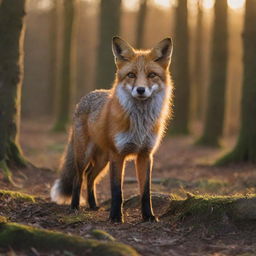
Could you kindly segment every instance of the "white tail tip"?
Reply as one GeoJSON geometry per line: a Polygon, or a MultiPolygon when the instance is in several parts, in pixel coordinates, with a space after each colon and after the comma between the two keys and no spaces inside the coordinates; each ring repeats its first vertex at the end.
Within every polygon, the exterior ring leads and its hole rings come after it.
{"type": "Polygon", "coordinates": [[[61,195],[61,191],[60,187],[61,185],[60,183],[60,179],[57,179],[54,183],[51,189],[50,195],[51,199],[51,201],[56,202],[58,204],[65,204],[70,203],[70,197],[67,197],[62,194],[61,195]]]}
{"type": "MultiPolygon", "coordinates": [[[[50,193],[51,201],[56,202],[58,204],[70,204],[71,202],[71,196],[67,196],[62,194],[60,185],[61,187],[60,179],[56,179],[51,189],[50,193]]],[[[80,200],[80,204],[83,205],[85,205],[85,201],[83,197],[81,196],[80,200]]]]}

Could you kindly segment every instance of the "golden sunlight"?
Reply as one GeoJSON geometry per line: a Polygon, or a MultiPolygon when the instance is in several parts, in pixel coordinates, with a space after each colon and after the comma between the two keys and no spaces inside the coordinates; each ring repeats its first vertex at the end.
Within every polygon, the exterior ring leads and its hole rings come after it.
{"type": "Polygon", "coordinates": [[[215,1],[213,0],[203,0],[202,3],[202,4],[205,9],[209,9],[213,8],[215,1]]]}
{"type": "Polygon", "coordinates": [[[234,9],[238,9],[243,8],[244,4],[245,4],[245,0],[228,0],[228,4],[230,8],[234,9]]]}
{"type": "Polygon", "coordinates": [[[170,0],[154,0],[153,2],[157,5],[161,6],[160,7],[168,8],[172,5],[171,4],[170,0]]]}
{"type": "Polygon", "coordinates": [[[139,1],[137,0],[126,0],[122,1],[124,8],[130,11],[137,11],[139,8],[139,1]]]}

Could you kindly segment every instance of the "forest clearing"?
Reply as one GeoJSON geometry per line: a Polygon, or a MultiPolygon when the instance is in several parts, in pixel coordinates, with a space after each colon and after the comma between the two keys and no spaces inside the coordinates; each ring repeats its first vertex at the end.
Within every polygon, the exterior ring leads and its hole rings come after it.
{"type": "Polygon", "coordinates": [[[63,256],[137,256],[256,256],[256,25],[256,0],[26,0],[0,0],[0,255],[63,256]],[[109,170],[102,179],[98,179],[105,170],[109,170]],[[134,162],[127,160],[134,157],[134,162]]]}
{"type": "MultiPolygon", "coordinates": [[[[19,223],[42,229],[59,231],[64,234],[77,235],[85,239],[95,239],[99,241],[117,241],[130,246],[142,255],[255,255],[256,251],[255,218],[256,201],[254,197],[256,181],[255,166],[251,165],[231,165],[227,167],[213,167],[208,164],[213,161],[222,153],[219,149],[204,148],[193,145],[193,138],[183,137],[165,139],[156,156],[152,187],[153,195],[153,207],[156,214],[161,220],[157,223],[145,223],[141,222],[139,199],[132,196],[138,195],[138,186],[133,165],[126,171],[124,187],[125,199],[125,224],[112,224],[108,219],[110,203],[110,192],[108,175],[99,183],[97,192],[101,207],[99,211],[91,211],[85,206],[77,212],[70,212],[70,206],[57,205],[50,202],[49,192],[56,175],[52,170],[56,170],[63,149],[66,143],[67,135],[49,132],[50,126],[49,120],[42,120],[36,124],[31,121],[25,123],[22,127],[22,146],[29,159],[38,166],[48,166],[51,170],[30,168],[23,173],[15,175],[14,181],[23,185],[15,190],[33,196],[29,197],[20,194],[16,195],[8,194],[5,190],[13,190],[13,186],[1,185],[1,206],[0,215],[6,217],[10,222],[19,223]],[[229,205],[232,200],[237,201],[229,210],[229,205]]],[[[66,243],[62,243],[55,250],[51,249],[46,244],[46,249],[35,249],[32,244],[27,246],[24,252],[21,236],[21,249],[15,249],[16,243],[10,246],[12,251],[21,255],[29,253],[33,255],[90,255],[81,253],[76,254],[73,249],[69,251],[69,247],[63,251],[63,247],[66,243]]],[[[99,252],[92,255],[137,255],[130,253],[118,253],[106,254],[99,252]]],[[[3,251],[9,251],[8,247],[3,251]]]]}

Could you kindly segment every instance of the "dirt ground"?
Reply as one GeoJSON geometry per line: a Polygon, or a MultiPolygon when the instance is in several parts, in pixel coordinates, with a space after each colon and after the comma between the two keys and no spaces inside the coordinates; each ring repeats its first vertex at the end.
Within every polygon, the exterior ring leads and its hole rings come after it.
{"type": "MultiPolygon", "coordinates": [[[[105,230],[120,242],[130,245],[142,255],[149,256],[158,255],[169,256],[206,255],[213,256],[236,255],[245,256],[256,255],[256,233],[253,225],[241,224],[233,224],[217,229],[204,223],[198,228],[187,221],[175,223],[165,218],[160,218],[160,223],[142,223],[138,206],[125,208],[125,224],[113,224],[108,221],[109,210],[107,203],[97,212],[89,211],[85,206],[78,212],[74,213],[70,211],[68,206],[59,206],[50,202],[49,195],[50,188],[57,175],[58,164],[66,143],[67,133],[59,134],[51,132],[52,122],[46,118],[41,120],[25,120],[22,125],[21,132],[21,142],[25,155],[35,166],[45,168],[40,170],[30,168],[26,170],[16,170],[15,181],[22,186],[16,189],[0,181],[1,189],[7,189],[18,190],[39,197],[37,205],[31,202],[13,203],[3,200],[0,214],[8,217],[11,221],[68,233],[77,234],[86,238],[90,237],[90,230],[95,229],[105,230]]],[[[152,191],[170,194],[185,198],[188,192],[194,194],[227,195],[256,193],[256,166],[250,165],[233,165],[226,167],[214,167],[209,165],[229,148],[214,149],[199,147],[193,144],[195,138],[187,137],[180,137],[176,138],[166,138],[155,156],[152,191]]],[[[124,195],[126,199],[138,192],[133,164],[129,163],[125,174],[124,195]]],[[[97,187],[98,200],[101,204],[110,198],[109,180],[108,173],[100,182],[97,187]]],[[[165,212],[166,208],[159,206],[154,209],[159,218],[165,212]]],[[[226,144],[231,145],[235,142],[232,140],[226,144]]]]}

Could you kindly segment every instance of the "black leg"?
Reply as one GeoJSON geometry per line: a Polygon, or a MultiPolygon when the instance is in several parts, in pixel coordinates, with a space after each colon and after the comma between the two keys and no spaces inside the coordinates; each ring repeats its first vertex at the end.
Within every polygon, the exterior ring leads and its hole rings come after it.
{"type": "Polygon", "coordinates": [[[88,187],[87,195],[87,199],[89,206],[90,209],[92,210],[96,210],[98,209],[96,200],[95,195],[94,188],[93,188],[89,190],[89,189],[88,187]]]}
{"type": "Polygon", "coordinates": [[[95,182],[97,179],[99,175],[104,169],[106,166],[108,162],[108,157],[102,153],[100,152],[99,151],[98,156],[95,160],[95,164],[94,166],[90,165],[88,169],[86,170],[87,188],[87,201],[91,210],[97,210],[100,208],[98,207],[97,207],[96,188],[95,182]]]}
{"type": "Polygon", "coordinates": [[[77,175],[74,179],[73,183],[72,198],[71,205],[71,209],[77,209],[77,210],[79,209],[80,201],[80,195],[82,183],[82,177],[77,177],[77,175]]]}
{"type": "Polygon", "coordinates": [[[98,209],[96,201],[95,193],[94,188],[94,178],[95,180],[93,173],[94,175],[94,168],[91,164],[86,171],[85,171],[87,183],[87,203],[89,204],[89,208],[92,210],[94,210],[98,209]]]}
{"type": "Polygon", "coordinates": [[[123,160],[121,161],[111,161],[110,166],[110,171],[111,191],[112,199],[111,203],[110,220],[114,222],[123,222],[122,203],[123,203],[122,186],[122,180],[123,164],[123,160]]]}
{"type": "Polygon", "coordinates": [[[145,185],[144,186],[144,190],[141,196],[141,207],[142,217],[144,221],[157,221],[153,213],[152,206],[150,190],[151,184],[150,173],[151,171],[149,166],[147,170],[145,185]]]}
{"type": "Polygon", "coordinates": [[[153,162],[152,158],[149,154],[145,153],[144,154],[138,155],[136,162],[136,167],[138,180],[139,182],[141,197],[141,209],[142,217],[144,221],[157,221],[157,220],[153,213],[151,199],[151,180],[152,166],[153,162]]]}

